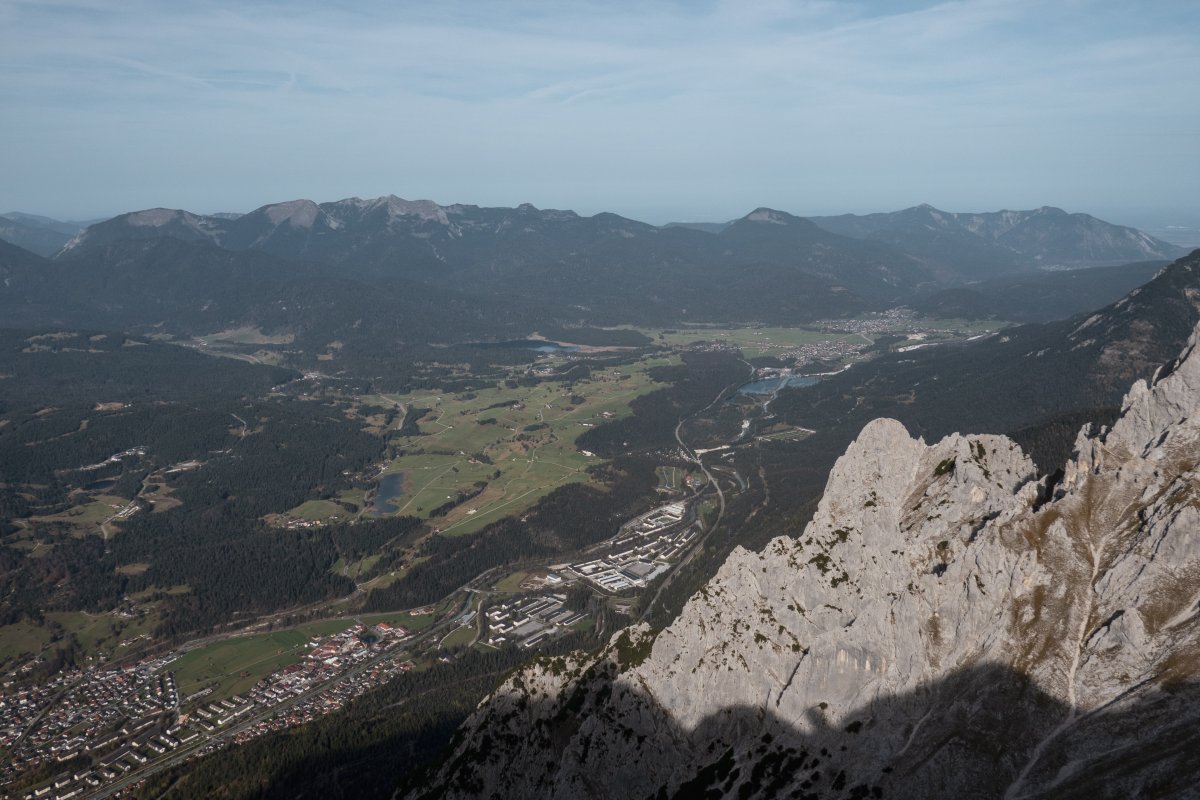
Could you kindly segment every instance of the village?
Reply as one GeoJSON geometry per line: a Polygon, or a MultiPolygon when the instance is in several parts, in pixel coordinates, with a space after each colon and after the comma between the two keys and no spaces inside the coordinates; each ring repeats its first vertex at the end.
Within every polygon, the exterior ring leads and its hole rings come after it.
{"type": "Polygon", "coordinates": [[[183,748],[197,757],[221,747],[308,722],[342,708],[351,699],[413,668],[413,662],[396,649],[410,638],[405,627],[380,622],[368,627],[358,622],[332,636],[311,639],[301,660],[265,676],[245,694],[210,700],[210,688],[180,699],[171,666],[183,653],[176,652],[121,667],[61,673],[41,687],[0,695],[0,747],[8,748],[14,757],[0,769],[0,786],[11,784],[23,773],[38,767],[61,765],[61,772],[49,781],[20,795],[29,800],[64,800],[82,796],[183,748]]]}
{"type": "Polygon", "coordinates": [[[62,673],[40,687],[0,696],[0,745],[9,748],[20,742],[13,758],[0,774],[6,777],[10,771],[21,771],[47,760],[65,763],[83,754],[102,750],[117,743],[124,737],[138,737],[178,707],[178,697],[171,673],[156,674],[169,659],[157,659],[125,668],[62,673]]]}

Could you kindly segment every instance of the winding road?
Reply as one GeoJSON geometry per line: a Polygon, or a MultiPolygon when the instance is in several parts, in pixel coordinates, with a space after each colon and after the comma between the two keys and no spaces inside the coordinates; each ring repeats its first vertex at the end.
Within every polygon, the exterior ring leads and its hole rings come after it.
{"type": "MultiPolygon", "coordinates": [[[[716,490],[719,506],[717,516],[680,561],[670,569],[652,598],[642,609],[641,617],[643,620],[658,603],[663,593],[686,565],[690,563],[722,521],[726,510],[726,498],[719,482],[704,462],[702,456],[684,442],[682,435],[682,429],[686,422],[706,412],[725,399],[729,391],[741,385],[741,381],[722,389],[708,405],[696,412],[680,419],[674,430],[675,439],[686,457],[701,469],[710,485],[716,490]]],[[[743,359],[742,361],[753,376],[753,366],[743,359]]],[[[739,484],[742,479],[738,476],[739,484]]]]}

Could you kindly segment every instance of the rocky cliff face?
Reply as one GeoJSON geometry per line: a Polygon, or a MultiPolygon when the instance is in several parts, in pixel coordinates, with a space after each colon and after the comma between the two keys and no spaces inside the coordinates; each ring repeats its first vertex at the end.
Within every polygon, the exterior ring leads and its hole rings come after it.
{"type": "Polygon", "coordinates": [[[1004,436],[951,436],[931,445],[912,439],[900,423],[884,419],[869,424],[833,469],[819,511],[802,533],[774,540],[760,554],[739,549],[670,627],[655,635],[637,628],[620,633],[601,656],[544,661],[508,680],[467,722],[461,742],[426,791],[453,796],[550,797],[1066,797],[1187,796],[1200,779],[1200,525],[1200,357],[1197,330],[1180,359],[1131,390],[1112,430],[1084,430],[1060,480],[1036,483],[1031,461],[1004,436]]]}

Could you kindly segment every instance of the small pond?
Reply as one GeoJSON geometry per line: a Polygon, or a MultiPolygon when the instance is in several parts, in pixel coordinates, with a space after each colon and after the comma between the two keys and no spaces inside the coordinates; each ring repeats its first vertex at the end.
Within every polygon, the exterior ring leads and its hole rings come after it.
{"type": "Polygon", "coordinates": [[[407,474],[403,472],[397,472],[385,476],[380,479],[373,501],[367,512],[371,517],[381,517],[396,512],[398,507],[395,501],[404,495],[407,474]]]}

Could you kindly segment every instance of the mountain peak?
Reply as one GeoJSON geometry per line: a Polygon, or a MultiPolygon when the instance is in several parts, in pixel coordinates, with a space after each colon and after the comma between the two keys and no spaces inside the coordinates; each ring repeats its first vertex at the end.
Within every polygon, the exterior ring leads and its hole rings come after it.
{"type": "Polygon", "coordinates": [[[1200,410],[1200,352],[1196,349],[1200,340],[1200,326],[1191,335],[1184,349],[1178,358],[1156,371],[1151,380],[1138,380],[1127,394],[1122,405],[1122,415],[1103,439],[1107,450],[1120,449],[1133,454],[1143,454],[1165,443],[1168,430],[1197,415],[1200,410]]]}
{"type": "Polygon", "coordinates": [[[159,227],[179,218],[189,216],[188,212],[176,209],[159,207],[130,213],[124,216],[125,223],[133,226],[146,227],[159,227]]]}
{"type": "Polygon", "coordinates": [[[293,227],[302,228],[311,228],[321,211],[320,207],[312,200],[304,199],[289,201],[266,206],[263,210],[268,219],[276,226],[286,221],[293,227]]]}
{"type": "Polygon", "coordinates": [[[958,223],[954,220],[954,215],[941,210],[926,202],[897,213],[900,215],[919,218],[922,220],[931,220],[940,225],[953,225],[957,226],[958,223]]]}
{"type": "Polygon", "coordinates": [[[448,224],[448,219],[444,208],[435,202],[427,199],[407,200],[392,194],[368,202],[371,207],[382,207],[386,209],[390,217],[417,217],[423,220],[448,224]]]}
{"type": "Polygon", "coordinates": [[[745,221],[784,225],[790,224],[799,218],[785,212],[765,207],[759,207],[744,217],[745,221]]]}

